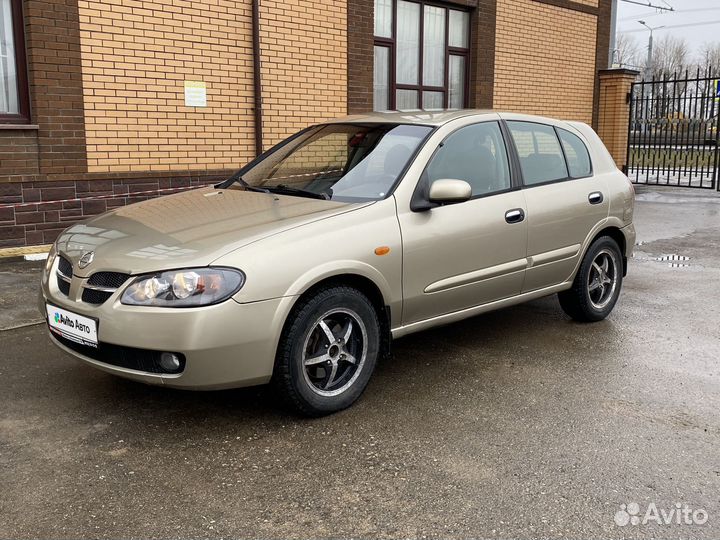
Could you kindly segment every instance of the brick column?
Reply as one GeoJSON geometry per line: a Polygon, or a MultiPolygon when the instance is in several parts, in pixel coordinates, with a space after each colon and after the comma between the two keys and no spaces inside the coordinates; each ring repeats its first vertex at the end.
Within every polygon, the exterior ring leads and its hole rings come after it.
{"type": "Polygon", "coordinates": [[[348,62],[347,85],[347,108],[348,114],[366,113],[373,110],[374,44],[374,0],[348,0],[347,5],[347,56],[348,62]]]}
{"type": "Polygon", "coordinates": [[[609,69],[599,71],[599,94],[598,125],[597,132],[616,162],[617,166],[622,169],[627,163],[628,124],[629,120],[630,106],[629,94],[631,90],[631,86],[639,72],[626,69],[609,69]]]}

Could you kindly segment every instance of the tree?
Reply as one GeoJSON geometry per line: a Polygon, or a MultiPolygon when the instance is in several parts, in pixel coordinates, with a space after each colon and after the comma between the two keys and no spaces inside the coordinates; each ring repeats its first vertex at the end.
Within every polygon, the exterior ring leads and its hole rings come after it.
{"type": "Polygon", "coordinates": [[[640,47],[636,39],[631,34],[623,33],[619,33],[616,38],[616,48],[614,52],[614,63],[621,68],[636,68],[642,65],[643,61],[641,59],[642,56],[640,47]]]}
{"type": "Polygon", "coordinates": [[[644,62],[644,67],[643,71],[646,79],[654,78],[658,79],[674,74],[680,74],[690,67],[690,54],[687,41],[683,38],[668,34],[655,39],[650,65],[647,65],[647,58],[644,62]]]}
{"type": "MultiPolygon", "coordinates": [[[[697,94],[703,96],[714,96],[716,91],[715,80],[703,80],[702,78],[707,76],[714,77],[720,77],[720,42],[714,42],[712,43],[705,43],[699,50],[696,60],[696,73],[701,79],[698,84],[697,94]]],[[[700,118],[709,120],[713,113],[717,114],[717,108],[708,103],[706,100],[702,100],[700,108],[700,118]]]]}
{"type": "Polygon", "coordinates": [[[700,70],[701,73],[705,73],[710,72],[711,76],[720,76],[720,42],[714,42],[712,43],[705,43],[700,49],[696,60],[697,66],[700,70]]]}
{"type": "Polygon", "coordinates": [[[686,82],[670,83],[666,82],[674,76],[684,77],[690,63],[690,54],[687,41],[683,38],[667,34],[655,39],[651,57],[645,59],[642,72],[645,80],[664,81],[652,89],[653,95],[652,103],[653,115],[657,118],[667,118],[681,112],[687,100],[683,99],[689,87],[686,82]]]}

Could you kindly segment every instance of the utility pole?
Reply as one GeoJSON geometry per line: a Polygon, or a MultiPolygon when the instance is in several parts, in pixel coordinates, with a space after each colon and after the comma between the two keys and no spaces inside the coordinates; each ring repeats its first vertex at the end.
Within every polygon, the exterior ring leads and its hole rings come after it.
{"type": "Polygon", "coordinates": [[[648,71],[652,69],[653,55],[653,34],[654,30],[665,28],[665,26],[651,27],[643,20],[640,20],[637,22],[646,27],[650,32],[648,43],[648,52],[646,64],[645,69],[647,76],[648,71]]]}
{"type": "Polygon", "coordinates": [[[610,38],[610,45],[608,67],[613,69],[615,62],[616,53],[617,33],[617,14],[618,0],[611,0],[610,38]]]}

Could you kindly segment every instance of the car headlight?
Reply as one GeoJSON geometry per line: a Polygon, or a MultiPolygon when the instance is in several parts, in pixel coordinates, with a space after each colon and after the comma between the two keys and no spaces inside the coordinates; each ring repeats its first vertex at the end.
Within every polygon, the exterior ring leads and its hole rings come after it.
{"type": "Polygon", "coordinates": [[[140,276],[127,287],[121,297],[121,303],[129,305],[172,307],[191,307],[211,305],[224,301],[236,293],[244,285],[245,277],[243,273],[237,270],[224,268],[193,268],[168,271],[140,276]]]}

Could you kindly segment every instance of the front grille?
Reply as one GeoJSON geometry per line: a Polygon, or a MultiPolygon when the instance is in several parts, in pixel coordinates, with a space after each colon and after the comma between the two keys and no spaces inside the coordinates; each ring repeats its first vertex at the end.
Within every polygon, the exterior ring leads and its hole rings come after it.
{"type": "Polygon", "coordinates": [[[113,292],[101,291],[93,289],[85,288],[82,293],[82,301],[87,303],[99,305],[103,303],[107,300],[112,296],[113,292]]]}
{"type": "Polygon", "coordinates": [[[62,255],[58,257],[58,271],[66,277],[71,278],[73,274],[72,263],[62,255]]]}
{"type": "Polygon", "coordinates": [[[57,276],[57,285],[60,292],[66,296],[68,296],[70,291],[70,282],[63,280],[61,277],[57,276]]]}
{"type": "Polygon", "coordinates": [[[52,334],[58,341],[68,348],[94,360],[107,364],[137,371],[156,374],[176,374],[184,372],[185,362],[185,356],[179,353],[175,353],[180,360],[180,368],[174,372],[163,369],[160,365],[160,357],[163,352],[128,347],[100,342],[97,348],[80,344],[56,334],[52,334]]]}
{"type": "Polygon", "coordinates": [[[131,276],[128,274],[117,272],[109,272],[101,271],[93,274],[86,284],[90,285],[118,289],[131,276]]]}
{"type": "Polygon", "coordinates": [[[60,292],[66,296],[69,296],[70,284],[72,277],[72,264],[69,260],[62,256],[58,256],[58,268],[56,274],[57,285],[60,292]]]}
{"type": "Polygon", "coordinates": [[[83,289],[82,296],[82,301],[91,304],[98,305],[102,304],[110,298],[114,292],[130,278],[129,274],[118,272],[99,271],[91,275],[83,289]]]}

